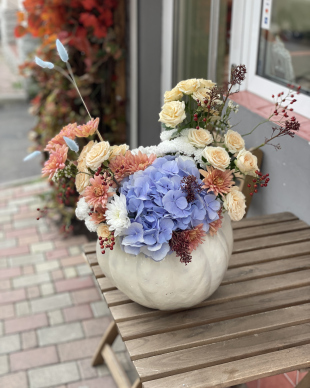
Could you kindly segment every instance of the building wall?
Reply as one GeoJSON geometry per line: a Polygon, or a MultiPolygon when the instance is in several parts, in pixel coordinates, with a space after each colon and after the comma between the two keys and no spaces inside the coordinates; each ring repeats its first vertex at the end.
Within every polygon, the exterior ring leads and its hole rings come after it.
{"type": "MultiPolygon", "coordinates": [[[[281,212],[288,211],[293,213],[301,219],[310,224],[310,143],[298,136],[293,137],[285,136],[274,141],[281,144],[281,149],[277,151],[271,146],[265,145],[262,149],[264,154],[261,172],[270,174],[270,181],[267,188],[262,188],[258,194],[254,195],[248,215],[248,217],[281,212]]],[[[247,133],[256,125],[265,119],[240,106],[239,111],[236,115],[232,116],[231,124],[238,124],[237,129],[242,134],[247,133]]],[[[272,124],[267,123],[256,129],[253,134],[245,137],[247,148],[257,146],[263,142],[265,138],[270,136],[272,124]]]]}
{"type": "Polygon", "coordinates": [[[146,0],[139,0],[138,5],[138,77],[139,81],[138,88],[138,139],[139,145],[145,146],[158,144],[161,127],[158,121],[161,108],[161,81],[161,60],[162,48],[161,44],[162,34],[162,1],[146,0]]]}

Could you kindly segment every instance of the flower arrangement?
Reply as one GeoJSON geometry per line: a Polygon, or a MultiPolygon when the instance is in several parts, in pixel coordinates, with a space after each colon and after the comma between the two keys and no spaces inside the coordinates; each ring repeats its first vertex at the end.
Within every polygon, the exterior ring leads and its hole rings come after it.
{"type": "MultiPolygon", "coordinates": [[[[105,133],[105,139],[114,144],[125,141],[126,132],[125,127],[125,60],[124,56],[125,48],[125,0],[71,0],[64,2],[53,0],[40,1],[36,0],[22,0],[23,10],[17,13],[18,23],[15,29],[15,37],[20,38],[27,34],[31,35],[39,41],[35,54],[46,61],[51,62],[56,66],[61,67],[61,60],[55,52],[55,42],[58,37],[67,46],[70,57],[70,61],[79,90],[92,114],[100,118],[98,129],[99,133],[105,133]]],[[[30,111],[36,118],[36,123],[29,133],[29,137],[32,142],[31,150],[43,151],[47,143],[58,133],[60,128],[68,122],[84,123],[87,113],[76,89],[69,79],[57,72],[52,79],[46,71],[34,63],[32,57],[20,66],[21,74],[27,78],[27,88],[31,101],[30,111]]],[[[71,230],[69,226],[75,219],[75,209],[79,194],[75,189],[73,180],[70,187],[70,196],[64,196],[62,185],[66,183],[61,180],[57,182],[50,181],[51,188],[43,199],[47,206],[56,210],[49,212],[49,216],[61,215],[59,223],[63,225],[62,229],[71,230]]],[[[79,137],[80,146],[87,144],[86,139],[79,137]]],[[[44,159],[48,158],[49,153],[45,152],[44,159]]],[[[79,226],[74,222],[76,232],[79,226]]]]}
{"type": "MultiPolygon", "coordinates": [[[[253,177],[253,185],[248,184],[251,196],[269,184],[269,174],[263,175],[258,169],[256,156],[245,149],[244,136],[231,129],[229,118],[232,112],[237,112],[238,108],[228,97],[233,93],[233,88],[244,80],[246,72],[245,66],[241,65],[232,70],[230,83],[224,88],[220,88],[211,81],[202,79],[192,79],[180,82],[174,89],[165,93],[165,102],[159,115],[163,126],[161,141],[157,146],[143,147],[130,151],[126,143],[115,147],[103,140],[97,129],[99,120],[91,118],[83,127],[71,123],[49,142],[46,148],[50,156],[43,169],[43,175],[55,181],[65,177],[69,180],[73,179],[80,196],[76,209],[77,218],[84,221],[90,231],[97,232],[103,255],[107,249],[112,250],[117,242],[126,253],[137,255],[141,253],[155,261],[161,261],[173,251],[185,265],[192,261],[191,253],[203,242],[206,235],[214,236],[222,225],[223,215],[226,211],[233,221],[240,221],[245,213],[245,197],[236,185],[236,180],[249,175],[253,177]],[[79,153],[75,137],[87,137],[97,133],[100,141],[92,140],[79,153]]],[[[276,99],[275,110],[270,118],[275,124],[270,137],[256,148],[271,144],[278,148],[272,141],[284,135],[294,136],[300,125],[294,117],[289,118],[288,112],[295,101],[296,90],[285,96],[281,92],[276,99]]],[[[67,65],[68,75],[74,80],[65,49],[58,40],[57,47],[60,57],[67,65]]],[[[39,65],[50,69],[54,65],[35,59],[39,65]]]]}

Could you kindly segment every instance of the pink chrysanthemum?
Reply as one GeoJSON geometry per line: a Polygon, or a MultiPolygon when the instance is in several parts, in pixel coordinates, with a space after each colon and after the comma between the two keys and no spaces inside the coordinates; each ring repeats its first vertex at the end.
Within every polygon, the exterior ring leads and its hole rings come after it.
{"type": "Polygon", "coordinates": [[[94,134],[98,127],[99,123],[99,118],[95,118],[97,119],[92,119],[86,123],[87,124],[77,126],[75,133],[77,137],[88,137],[94,134]]]}
{"type": "Polygon", "coordinates": [[[101,207],[105,208],[108,198],[114,195],[114,192],[109,192],[109,188],[110,188],[109,184],[106,180],[102,180],[100,176],[94,176],[96,177],[90,179],[90,185],[85,189],[84,194],[85,201],[90,205],[88,206],[94,207],[95,210],[100,207],[101,207]]]}
{"type": "Polygon", "coordinates": [[[101,207],[97,207],[95,211],[91,213],[91,219],[95,224],[99,224],[105,221],[106,220],[105,215],[105,213],[106,209],[101,207]]]}
{"type": "Polygon", "coordinates": [[[222,219],[223,217],[221,213],[222,213],[221,209],[218,213],[219,217],[219,219],[210,223],[209,226],[209,234],[212,236],[216,235],[218,230],[222,227],[222,219]]]}
{"type": "Polygon", "coordinates": [[[203,238],[206,234],[206,233],[203,229],[203,224],[200,224],[194,228],[190,230],[188,230],[189,244],[189,251],[191,252],[197,248],[199,244],[203,243],[203,238]]]}
{"type": "Polygon", "coordinates": [[[231,189],[234,184],[232,171],[228,170],[223,171],[214,168],[210,166],[207,166],[207,171],[199,170],[200,173],[204,176],[202,188],[206,188],[208,192],[213,192],[216,196],[219,194],[225,194],[229,193],[231,189]]]}
{"type": "Polygon", "coordinates": [[[69,124],[62,129],[59,134],[49,141],[45,149],[45,151],[49,151],[50,152],[54,149],[56,145],[64,145],[66,144],[64,139],[63,138],[64,136],[69,138],[73,140],[75,138],[77,125],[76,123],[72,123],[74,124],[69,124]]]}
{"type": "Polygon", "coordinates": [[[60,146],[61,145],[56,144],[55,148],[51,151],[50,155],[49,160],[46,161],[42,170],[42,176],[49,176],[49,179],[53,179],[52,178],[57,171],[57,170],[62,169],[65,167],[65,163],[67,159],[68,146],[64,145],[60,146]]]}
{"type": "Polygon", "coordinates": [[[115,175],[115,179],[119,182],[126,177],[140,170],[144,170],[150,165],[151,165],[156,158],[155,154],[148,155],[144,154],[139,151],[137,155],[133,155],[130,151],[127,151],[125,155],[120,155],[115,157],[110,163],[109,167],[114,174],[115,175]]]}

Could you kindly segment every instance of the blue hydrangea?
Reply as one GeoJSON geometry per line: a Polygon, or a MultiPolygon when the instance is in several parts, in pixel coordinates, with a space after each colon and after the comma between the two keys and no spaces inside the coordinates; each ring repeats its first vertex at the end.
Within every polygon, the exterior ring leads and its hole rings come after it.
{"type": "Polygon", "coordinates": [[[195,194],[195,200],[191,202],[187,201],[185,192],[181,190],[181,181],[183,177],[193,174],[201,184],[199,172],[193,160],[186,160],[181,157],[167,156],[157,159],[143,171],[138,171],[124,180],[120,192],[126,196],[128,215],[131,222],[131,226],[123,231],[121,239],[121,245],[125,252],[136,255],[142,253],[156,261],[160,261],[170,252],[169,241],[174,230],[181,230],[190,229],[202,223],[204,231],[208,232],[210,223],[218,219],[218,212],[221,206],[215,195],[208,193],[204,190],[199,194],[195,194]]]}

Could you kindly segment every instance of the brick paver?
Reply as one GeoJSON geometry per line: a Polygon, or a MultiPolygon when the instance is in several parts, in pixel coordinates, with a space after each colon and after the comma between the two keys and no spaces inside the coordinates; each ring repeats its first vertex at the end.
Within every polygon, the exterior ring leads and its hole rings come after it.
{"type": "MultiPolygon", "coordinates": [[[[95,285],[93,278],[81,252],[82,245],[87,241],[85,236],[73,236],[64,240],[55,226],[44,219],[37,221],[35,217],[39,199],[34,195],[45,190],[47,186],[39,182],[0,190],[0,376],[0,387],[11,388],[117,388],[106,365],[101,365],[95,368],[91,368],[91,359],[102,335],[111,318],[108,309],[95,285]]],[[[125,359],[123,342],[119,339],[113,348],[118,352],[120,360],[128,370],[128,363],[125,359]]]]}

